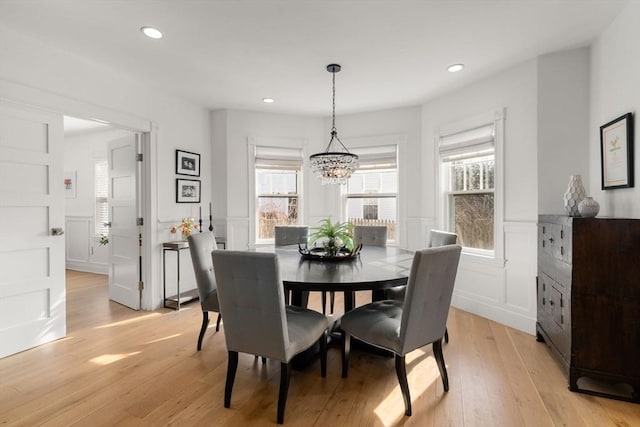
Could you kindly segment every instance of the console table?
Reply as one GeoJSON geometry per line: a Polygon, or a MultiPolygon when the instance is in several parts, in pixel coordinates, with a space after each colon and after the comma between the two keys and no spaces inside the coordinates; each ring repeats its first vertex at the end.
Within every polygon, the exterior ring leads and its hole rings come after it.
{"type": "MultiPolygon", "coordinates": [[[[162,244],[163,258],[163,306],[166,308],[171,308],[179,310],[181,305],[195,300],[199,298],[199,296],[197,288],[181,292],[180,281],[180,251],[189,249],[189,242],[180,240],[182,241],[175,241],[165,242],[162,244]],[[175,252],[176,258],[176,294],[171,296],[167,296],[166,289],[166,255],[167,251],[175,252]]],[[[226,239],[216,237],[216,245],[221,249],[226,249],[226,239]]]]}

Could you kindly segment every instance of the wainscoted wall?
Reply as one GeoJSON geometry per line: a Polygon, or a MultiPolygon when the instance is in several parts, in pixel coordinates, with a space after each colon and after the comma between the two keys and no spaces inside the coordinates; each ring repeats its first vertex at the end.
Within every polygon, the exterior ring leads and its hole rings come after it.
{"type": "Polygon", "coordinates": [[[535,283],[537,259],[536,250],[537,227],[535,222],[507,222],[504,226],[505,251],[508,255],[504,262],[467,254],[462,254],[452,302],[453,306],[482,316],[526,332],[534,334],[536,317],[536,287],[535,283]]]}
{"type": "Polygon", "coordinates": [[[65,220],[66,252],[66,268],[81,271],[103,274],[107,274],[108,270],[108,246],[103,246],[99,244],[99,238],[95,236],[94,229],[94,219],[90,216],[66,216],[65,220]]]}
{"type": "Polygon", "coordinates": [[[227,248],[234,250],[245,250],[249,248],[250,240],[249,232],[250,224],[249,225],[250,218],[246,217],[229,217],[227,220],[227,248]]]}

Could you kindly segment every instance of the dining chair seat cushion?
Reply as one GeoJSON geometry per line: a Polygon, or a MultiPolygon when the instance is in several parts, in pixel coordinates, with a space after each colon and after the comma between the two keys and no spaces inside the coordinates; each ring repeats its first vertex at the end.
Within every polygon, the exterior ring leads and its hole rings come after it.
{"type": "Polygon", "coordinates": [[[295,306],[286,306],[286,316],[288,327],[289,345],[286,356],[287,361],[297,354],[307,349],[317,341],[319,336],[328,328],[327,317],[315,311],[295,306]]]}
{"type": "Polygon", "coordinates": [[[402,347],[400,341],[400,331],[403,303],[395,300],[384,300],[370,303],[347,312],[341,319],[341,327],[346,330],[352,335],[370,344],[390,350],[398,354],[402,355],[402,347]]]}

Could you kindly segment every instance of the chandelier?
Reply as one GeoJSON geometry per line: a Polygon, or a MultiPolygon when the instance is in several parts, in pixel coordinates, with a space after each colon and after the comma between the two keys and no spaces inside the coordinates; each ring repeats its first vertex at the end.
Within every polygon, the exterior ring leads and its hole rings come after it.
{"type": "Polygon", "coordinates": [[[332,119],[331,138],[324,152],[314,154],[309,157],[311,169],[320,180],[322,184],[345,184],[349,178],[359,166],[358,160],[358,156],[349,152],[345,145],[339,139],[335,125],[335,74],[341,70],[341,66],[337,64],[331,64],[326,67],[328,72],[332,73],[333,88],[332,119]],[[334,148],[334,141],[336,141],[340,144],[334,148]]]}

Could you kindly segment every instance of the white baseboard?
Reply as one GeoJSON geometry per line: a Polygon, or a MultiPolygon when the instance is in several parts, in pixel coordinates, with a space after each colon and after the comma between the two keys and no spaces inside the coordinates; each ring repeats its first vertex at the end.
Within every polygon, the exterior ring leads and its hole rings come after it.
{"type": "Polygon", "coordinates": [[[65,268],[67,269],[85,272],[100,274],[108,274],[108,265],[106,264],[95,263],[85,262],[66,262],[65,268]]]}

